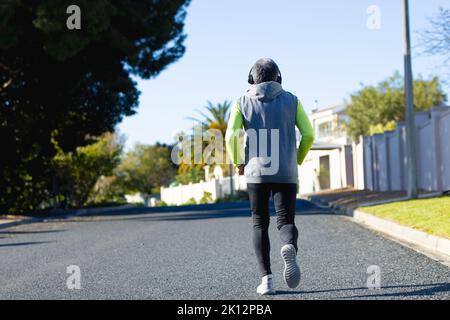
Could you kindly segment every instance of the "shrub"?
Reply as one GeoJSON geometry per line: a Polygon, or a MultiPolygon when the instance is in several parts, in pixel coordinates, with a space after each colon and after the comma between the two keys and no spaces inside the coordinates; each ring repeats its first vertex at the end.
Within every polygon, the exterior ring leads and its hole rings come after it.
{"type": "Polygon", "coordinates": [[[159,200],[158,199],[155,203],[155,207],[164,207],[168,206],[168,205],[165,201],[159,200]]]}
{"type": "Polygon", "coordinates": [[[235,192],[233,196],[232,196],[229,194],[224,197],[216,199],[215,203],[230,202],[234,202],[245,201],[249,199],[248,194],[246,191],[239,190],[235,192]]]}
{"type": "Polygon", "coordinates": [[[185,203],[181,205],[196,205],[197,203],[195,199],[193,198],[191,198],[185,203]]]}
{"type": "Polygon", "coordinates": [[[204,192],[203,196],[200,200],[199,203],[202,204],[212,203],[213,202],[212,197],[212,193],[208,192],[204,192]]]}

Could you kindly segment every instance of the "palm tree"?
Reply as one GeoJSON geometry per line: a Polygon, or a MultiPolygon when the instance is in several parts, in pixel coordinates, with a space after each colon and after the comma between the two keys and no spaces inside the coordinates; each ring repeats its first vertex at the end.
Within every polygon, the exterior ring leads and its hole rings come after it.
{"type": "MultiPolygon", "coordinates": [[[[200,114],[202,118],[188,117],[186,119],[194,120],[196,122],[205,130],[210,129],[219,129],[224,140],[231,107],[231,102],[226,100],[222,103],[213,104],[212,102],[208,101],[205,107],[206,111],[195,110],[200,114]]],[[[183,165],[181,166],[179,171],[189,171],[195,169],[196,165],[183,165]]],[[[221,163],[221,166],[224,172],[224,174],[228,174],[229,168],[221,163]]],[[[216,152],[220,152],[224,153],[223,158],[224,160],[226,156],[226,152],[224,148],[223,150],[216,150],[216,152]]],[[[205,163],[201,164],[197,164],[196,166],[204,167],[205,163]]],[[[194,135],[190,138],[194,140],[194,135]]],[[[203,161],[207,162],[207,159],[203,159],[203,161]]]]}
{"type": "Polygon", "coordinates": [[[228,120],[231,107],[231,102],[226,100],[222,103],[218,103],[215,105],[209,101],[207,101],[207,105],[204,108],[208,111],[206,113],[199,110],[195,110],[204,118],[200,119],[192,117],[188,117],[187,119],[190,119],[200,123],[208,129],[219,129],[222,133],[224,138],[225,134],[228,120]]]}

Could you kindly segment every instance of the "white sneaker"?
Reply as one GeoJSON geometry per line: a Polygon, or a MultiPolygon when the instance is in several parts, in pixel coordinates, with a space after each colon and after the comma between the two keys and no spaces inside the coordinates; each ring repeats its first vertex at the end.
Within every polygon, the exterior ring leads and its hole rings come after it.
{"type": "Polygon", "coordinates": [[[261,295],[270,295],[275,294],[275,291],[273,287],[273,275],[271,274],[263,277],[262,280],[261,284],[257,287],[257,293],[261,295]]]}
{"type": "Polygon", "coordinates": [[[286,244],[281,249],[281,255],[284,261],[285,265],[283,275],[284,275],[284,279],[288,287],[293,288],[297,287],[300,282],[300,269],[297,263],[296,255],[297,255],[295,248],[292,244],[286,244]]]}

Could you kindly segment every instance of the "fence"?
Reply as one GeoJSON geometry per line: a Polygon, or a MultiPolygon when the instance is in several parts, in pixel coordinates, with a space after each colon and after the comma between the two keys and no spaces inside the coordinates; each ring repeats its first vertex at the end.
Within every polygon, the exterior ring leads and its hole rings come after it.
{"type": "MultiPolygon", "coordinates": [[[[222,179],[212,179],[209,181],[203,181],[199,183],[193,183],[186,185],[175,186],[166,188],[162,187],[161,190],[161,200],[171,205],[182,205],[194,199],[197,203],[202,199],[206,192],[211,195],[211,200],[214,201],[225,196],[230,194],[231,186],[229,176],[222,179]]],[[[233,175],[233,191],[246,190],[246,184],[245,177],[236,175],[233,175]]]]}
{"type": "MultiPolygon", "coordinates": [[[[416,112],[415,117],[416,147],[416,153],[418,188],[423,190],[440,192],[450,190],[450,108],[446,107],[433,108],[430,112],[416,112]]],[[[398,123],[396,130],[363,138],[362,144],[364,175],[364,187],[369,190],[384,191],[405,190],[408,182],[406,152],[405,127],[404,123],[398,123]]]]}

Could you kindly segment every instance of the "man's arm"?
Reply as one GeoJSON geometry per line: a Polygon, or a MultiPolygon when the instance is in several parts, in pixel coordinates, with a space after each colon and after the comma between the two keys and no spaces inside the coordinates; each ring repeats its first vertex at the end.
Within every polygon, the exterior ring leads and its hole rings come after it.
{"type": "Polygon", "coordinates": [[[243,164],[244,162],[241,156],[240,147],[238,136],[240,131],[243,127],[244,122],[239,103],[235,102],[230,113],[230,117],[228,123],[225,138],[226,148],[231,159],[233,164],[236,166],[243,164]]]}
{"type": "Polygon", "coordinates": [[[310,122],[304,110],[300,100],[298,100],[296,116],[296,124],[302,136],[300,144],[297,153],[297,161],[298,165],[302,164],[308,152],[309,151],[314,140],[314,131],[310,122]]]}

